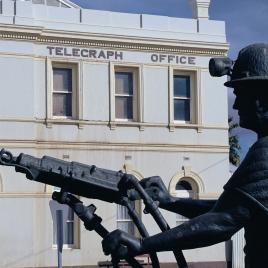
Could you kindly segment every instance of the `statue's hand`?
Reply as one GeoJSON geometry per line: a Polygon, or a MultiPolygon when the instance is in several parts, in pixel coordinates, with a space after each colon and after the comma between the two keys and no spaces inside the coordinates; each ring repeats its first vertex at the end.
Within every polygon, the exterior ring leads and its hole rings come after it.
{"type": "Polygon", "coordinates": [[[163,206],[170,204],[172,201],[173,200],[171,195],[169,193],[161,178],[157,176],[152,177],[146,178],[140,181],[141,184],[146,191],[152,199],[159,202],[160,207],[163,206]]]}
{"type": "Polygon", "coordinates": [[[117,229],[117,230],[114,231],[110,233],[103,239],[102,243],[102,247],[105,255],[114,254],[117,258],[121,259],[125,259],[127,255],[128,256],[135,256],[141,254],[142,247],[141,244],[141,240],[138,239],[132,236],[127,233],[117,229]]]}

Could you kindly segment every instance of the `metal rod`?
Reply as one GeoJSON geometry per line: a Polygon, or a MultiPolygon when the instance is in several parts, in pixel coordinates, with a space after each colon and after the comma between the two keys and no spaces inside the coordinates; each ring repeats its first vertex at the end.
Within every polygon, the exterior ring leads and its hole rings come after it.
{"type": "MultiPolygon", "coordinates": [[[[138,215],[138,214],[135,209],[132,208],[129,202],[129,200],[125,200],[128,198],[123,198],[122,201],[122,205],[127,207],[129,216],[131,217],[134,223],[138,229],[142,237],[148,237],[149,235],[149,233],[147,231],[145,226],[138,215]]],[[[160,268],[160,266],[158,258],[156,252],[152,252],[150,253],[149,253],[152,263],[152,267],[155,268],[160,268]]]]}
{"type": "MultiPolygon", "coordinates": [[[[130,183],[139,194],[142,199],[144,202],[146,211],[151,214],[161,230],[162,232],[169,230],[170,228],[168,224],[159,210],[157,205],[155,203],[143,188],[142,186],[137,179],[133,176],[126,174],[125,175],[122,179],[125,183],[126,185],[130,183]]],[[[188,266],[183,254],[181,250],[173,250],[174,255],[178,264],[179,268],[187,268],[188,266]]]]}

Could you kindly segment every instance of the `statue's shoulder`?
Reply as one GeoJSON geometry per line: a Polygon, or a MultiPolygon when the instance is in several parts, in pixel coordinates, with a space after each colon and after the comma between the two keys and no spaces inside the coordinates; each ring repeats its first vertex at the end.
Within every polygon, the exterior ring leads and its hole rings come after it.
{"type": "Polygon", "coordinates": [[[245,158],[229,180],[225,185],[224,188],[225,191],[237,191],[243,194],[246,199],[251,200],[252,204],[256,205],[261,208],[268,214],[268,137],[264,137],[266,138],[259,139],[250,149],[245,158]]]}
{"type": "Polygon", "coordinates": [[[260,139],[252,145],[244,159],[224,187],[224,189],[239,187],[251,183],[256,183],[256,182],[268,179],[268,136],[260,139]]]}

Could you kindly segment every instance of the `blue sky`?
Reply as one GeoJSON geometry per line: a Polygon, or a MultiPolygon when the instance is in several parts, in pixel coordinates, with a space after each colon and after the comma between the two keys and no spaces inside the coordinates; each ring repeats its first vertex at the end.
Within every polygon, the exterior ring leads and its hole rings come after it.
{"type": "MultiPolygon", "coordinates": [[[[235,59],[240,49],[251,43],[262,42],[268,42],[268,0],[211,0],[210,13],[210,19],[219,20],[224,20],[226,23],[226,27],[227,39],[230,44],[229,58],[235,59]]],[[[72,0],[84,8],[86,8],[134,13],[152,14],[176,17],[182,17],[191,18],[192,16],[189,0],[72,0]]],[[[240,128],[236,131],[240,138],[240,142],[242,147],[241,155],[244,156],[249,146],[253,143],[256,138],[253,132],[245,130],[240,128]]],[[[228,89],[229,109],[229,114],[233,116],[237,120],[237,115],[232,109],[232,105],[234,98],[231,89],[228,89]]]]}

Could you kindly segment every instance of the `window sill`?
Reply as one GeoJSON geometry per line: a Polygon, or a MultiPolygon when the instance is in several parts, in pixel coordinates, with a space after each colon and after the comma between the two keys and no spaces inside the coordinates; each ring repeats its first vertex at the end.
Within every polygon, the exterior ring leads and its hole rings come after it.
{"type": "Polygon", "coordinates": [[[45,121],[46,125],[48,128],[52,128],[52,125],[55,124],[74,125],[77,125],[79,129],[82,129],[83,127],[83,122],[84,121],[80,120],[70,117],[52,117],[54,118],[46,119],[45,121]]]}
{"type": "Polygon", "coordinates": [[[174,132],[176,128],[183,128],[192,129],[196,129],[198,133],[201,133],[202,131],[202,125],[197,124],[189,122],[179,121],[174,121],[174,122],[169,124],[169,128],[170,132],[174,132]]]}
{"type": "MultiPolygon", "coordinates": [[[[74,245],[63,245],[63,248],[61,249],[66,250],[79,250],[80,248],[78,246],[74,245]]],[[[52,248],[53,250],[57,250],[58,249],[57,245],[53,245],[52,248]]]]}
{"type": "Polygon", "coordinates": [[[130,120],[121,120],[117,119],[114,121],[110,121],[109,124],[111,130],[113,130],[118,126],[136,127],[138,127],[140,131],[143,131],[144,130],[144,126],[145,124],[141,122],[130,120]]]}
{"type": "Polygon", "coordinates": [[[222,125],[205,125],[193,123],[186,122],[186,123],[179,122],[175,122],[167,124],[163,123],[151,123],[147,122],[127,121],[102,121],[74,119],[70,118],[69,119],[63,118],[55,118],[43,119],[39,118],[18,120],[19,119],[6,119],[2,120],[0,117],[0,121],[25,122],[35,122],[45,124],[48,128],[52,128],[53,124],[58,125],[77,125],[78,128],[82,129],[86,126],[90,125],[95,126],[95,125],[106,126],[110,127],[111,130],[116,129],[116,127],[134,127],[139,128],[141,132],[147,127],[152,128],[159,127],[164,128],[168,128],[172,133],[175,129],[179,128],[186,129],[195,129],[199,132],[202,132],[203,129],[211,129],[224,130],[228,130],[228,126],[222,125]]]}

